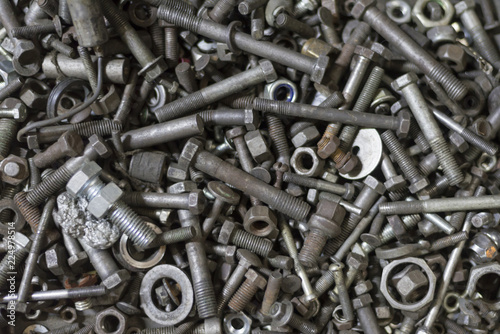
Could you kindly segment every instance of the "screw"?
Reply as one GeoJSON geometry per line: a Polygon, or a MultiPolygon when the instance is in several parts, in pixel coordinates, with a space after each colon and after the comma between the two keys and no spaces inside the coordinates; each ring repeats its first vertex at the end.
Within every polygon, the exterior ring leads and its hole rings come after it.
{"type": "Polygon", "coordinates": [[[423,176],[419,171],[411,158],[407,153],[401,143],[397,138],[392,131],[388,130],[381,134],[381,138],[384,143],[391,153],[401,169],[406,179],[410,182],[410,186],[408,189],[413,193],[419,192],[429,185],[428,179],[423,176]]]}
{"type": "Polygon", "coordinates": [[[70,131],[62,134],[57,141],[57,142],[48,147],[45,151],[36,154],[33,158],[36,167],[41,168],[47,167],[59,159],[63,158],[67,156],[74,157],[82,153],[84,146],[83,142],[80,136],[74,132],[70,131]]]}
{"type": "Polygon", "coordinates": [[[217,220],[225,204],[236,205],[240,202],[240,196],[227,186],[220,182],[212,181],[207,185],[210,192],[215,198],[214,203],[210,212],[205,219],[202,225],[203,232],[205,237],[209,235],[214,227],[217,220]]]}
{"type": "Polygon", "coordinates": [[[481,137],[477,135],[472,131],[464,127],[440,111],[432,107],[431,109],[434,115],[441,123],[451,130],[457,132],[465,140],[469,143],[479,148],[484,152],[490,155],[494,156],[498,151],[498,147],[496,144],[486,141],[481,137]]]}
{"type": "Polygon", "coordinates": [[[139,271],[133,279],[132,279],[127,291],[123,299],[116,303],[116,307],[121,311],[129,315],[137,315],[141,313],[141,310],[137,307],[139,300],[139,293],[142,281],[145,275],[145,274],[139,271]]]}
{"type": "Polygon", "coordinates": [[[443,88],[447,91],[450,97],[455,100],[461,100],[467,93],[467,89],[463,83],[454,76],[451,72],[428,53],[410,37],[394,22],[384,13],[374,6],[377,1],[369,0],[357,1],[351,12],[356,19],[365,21],[386,40],[390,43],[399,46],[398,48],[404,57],[419,67],[425,75],[441,84],[443,88]]]}
{"type": "Polygon", "coordinates": [[[234,294],[242,282],[245,275],[248,270],[251,266],[257,267],[257,268],[262,266],[260,259],[254,254],[247,250],[243,249],[237,250],[238,264],[222,289],[217,305],[217,314],[221,315],[226,304],[231,298],[234,294]]]}
{"type": "Polygon", "coordinates": [[[278,302],[274,303],[270,310],[270,314],[273,320],[272,322],[273,326],[279,327],[287,325],[291,327],[296,329],[302,333],[314,334],[318,333],[318,329],[316,325],[299,316],[294,313],[293,306],[290,301],[285,300],[280,303],[278,302]]]}
{"type": "Polygon", "coordinates": [[[152,52],[144,43],[137,32],[125,18],[123,14],[111,0],[106,0],[101,2],[101,6],[105,17],[116,30],[122,39],[127,45],[134,56],[141,65],[142,67],[138,74],[141,75],[145,75],[146,81],[151,82],[163,73],[167,68],[167,66],[161,55],[160,57],[156,58],[152,52]]]}
{"type": "MultiPolygon", "coordinates": [[[[274,44],[255,40],[250,36],[244,33],[236,31],[233,36],[234,45],[243,51],[251,53],[263,58],[268,59],[311,75],[311,81],[321,83],[323,76],[329,60],[328,56],[315,59],[274,44]]],[[[209,38],[221,43],[226,43],[227,27],[223,25],[207,20],[203,19],[177,9],[164,6],[159,6],[157,15],[158,17],[178,26],[209,38]]],[[[244,78],[240,82],[244,82],[244,78]]]]}
{"type": "Polygon", "coordinates": [[[268,239],[256,236],[252,234],[240,229],[235,223],[227,219],[222,226],[219,235],[218,241],[223,244],[227,244],[231,243],[241,248],[247,249],[255,253],[267,258],[272,249],[273,243],[268,239]]]}
{"type": "Polygon", "coordinates": [[[498,70],[500,67],[500,55],[498,52],[496,47],[491,40],[483,27],[482,23],[475,11],[475,2],[466,0],[467,1],[461,1],[455,5],[456,15],[459,16],[466,30],[470,34],[473,41],[474,48],[489,62],[498,70]]]}
{"type": "Polygon", "coordinates": [[[316,31],[310,26],[304,23],[285,13],[280,13],[275,19],[274,24],[277,28],[290,31],[298,34],[305,38],[314,38],[316,35],[316,31]]]}
{"type": "Polygon", "coordinates": [[[322,199],[318,204],[315,212],[308,221],[309,233],[305,239],[304,244],[298,256],[302,264],[308,267],[316,267],[318,259],[328,239],[336,237],[340,232],[340,226],[345,216],[345,211],[341,206],[334,202],[330,202],[322,199]]]}
{"type": "Polygon", "coordinates": [[[277,76],[270,61],[266,60],[261,60],[258,67],[242,72],[217,83],[213,84],[186,96],[169,103],[164,106],[157,109],[154,112],[159,121],[163,122],[187,115],[207,105],[238,92],[248,87],[250,87],[265,81],[270,82],[276,80],[277,76]]]}

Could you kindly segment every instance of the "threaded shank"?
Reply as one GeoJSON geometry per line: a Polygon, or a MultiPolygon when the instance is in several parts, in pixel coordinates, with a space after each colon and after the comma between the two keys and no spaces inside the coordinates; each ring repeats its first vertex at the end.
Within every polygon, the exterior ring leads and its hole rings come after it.
{"type": "Polygon", "coordinates": [[[234,0],[219,0],[217,3],[209,13],[208,15],[214,22],[221,23],[233,9],[236,5],[236,1],[234,0]]]}
{"type": "Polygon", "coordinates": [[[11,149],[11,145],[16,136],[17,126],[15,119],[3,118],[0,121],[0,159],[7,157],[11,149]]]}
{"type": "Polygon", "coordinates": [[[182,227],[177,229],[165,232],[157,236],[155,240],[150,244],[149,244],[148,248],[159,247],[165,245],[167,245],[184,241],[191,239],[195,236],[195,229],[192,227],[182,227]]]}
{"type": "Polygon", "coordinates": [[[165,51],[165,42],[164,31],[166,30],[159,26],[158,22],[156,22],[152,25],[151,25],[149,29],[151,37],[153,44],[153,52],[156,57],[163,56],[165,51]]]}
{"type": "Polygon", "coordinates": [[[50,196],[54,194],[66,185],[67,181],[71,178],[72,174],[71,171],[64,166],[62,166],[48,176],[44,178],[42,182],[37,185],[28,192],[26,196],[27,201],[33,205],[38,205],[42,203],[50,196]]]}
{"type": "Polygon", "coordinates": [[[11,33],[12,37],[17,38],[30,38],[34,37],[38,35],[50,33],[56,31],[55,26],[53,23],[49,23],[51,24],[36,25],[32,26],[28,26],[18,27],[11,29],[11,33]]]}
{"type": "Polygon", "coordinates": [[[385,215],[393,215],[398,213],[396,212],[403,212],[408,214],[417,212],[423,212],[424,208],[422,203],[417,201],[409,201],[405,202],[391,202],[383,203],[379,205],[379,212],[385,215]]]}
{"type": "Polygon", "coordinates": [[[466,128],[459,134],[467,141],[467,142],[479,148],[483,151],[489,155],[495,155],[498,151],[498,147],[496,144],[489,142],[485,141],[484,139],[480,137],[470,130],[466,128]]]}
{"type": "Polygon", "coordinates": [[[181,11],[177,8],[172,8],[166,4],[159,6],[157,13],[157,17],[175,25],[191,31],[198,34],[203,19],[195,16],[191,14],[184,11],[181,11]]]}
{"type": "Polygon", "coordinates": [[[270,240],[253,235],[245,231],[237,230],[234,235],[232,241],[233,244],[241,248],[244,248],[264,257],[267,257],[273,246],[273,244],[270,240]]]}
{"type": "Polygon", "coordinates": [[[173,62],[177,62],[179,53],[179,48],[177,32],[178,32],[177,28],[174,26],[168,26],[170,27],[165,27],[164,32],[164,36],[165,40],[164,45],[165,59],[166,59],[173,62]]]}
{"type": "MultiPolygon", "coordinates": [[[[10,283],[7,279],[9,278],[9,272],[15,272],[17,268],[21,268],[21,265],[28,255],[29,251],[29,248],[19,247],[17,244],[14,256],[15,264],[15,268],[13,271],[11,267],[13,258],[6,254],[0,263],[0,290],[4,290],[8,287],[10,283]]],[[[18,272],[16,277],[22,277],[22,274],[18,272]]]]}
{"type": "Polygon", "coordinates": [[[314,334],[318,332],[318,328],[312,323],[296,315],[292,315],[288,324],[290,326],[298,330],[302,333],[314,334]]]}
{"type": "Polygon", "coordinates": [[[390,129],[381,134],[381,138],[395,159],[404,174],[406,178],[413,182],[422,176],[416,167],[413,162],[404,149],[402,145],[394,134],[390,129]]]}
{"type": "Polygon", "coordinates": [[[251,300],[258,290],[258,287],[248,282],[248,280],[245,280],[240,287],[235,293],[229,302],[228,306],[235,312],[239,312],[243,311],[245,307],[251,300]]]}
{"type": "Polygon", "coordinates": [[[464,84],[457,78],[445,67],[440,63],[436,62],[436,63],[431,69],[428,75],[431,78],[440,83],[443,88],[448,92],[450,99],[458,101],[465,97],[468,91],[464,84]]]}
{"type": "Polygon", "coordinates": [[[79,325],[78,323],[74,323],[69,325],[47,332],[46,334],[73,334],[79,329],[79,325]]]}
{"type": "Polygon", "coordinates": [[[101,120],[99,121],[95,121],[79,123],[73,124],[72,129],[74,131],[78,134],[82,136],[89,137],[95,134],[105,136],[111,135],[113,131],[121,131],[122,127],[120,123],[109,120],[101,120]]]}
{"type": "Polygon", "coordinates": [[[298,255],[300,261],[304,266],[309,267],[313,267],[317,266],[317,261],[327,241],[327,237],[321,230],[317,229],[312,229],[307,236],[305,240],[302,248],[298,255]]]}
{"type": "Polygon", "coordinates": [[[26,196],[26,192],[20,192],[14,196],[14,200],[19,209],[26,221],[30,225],[33,232],[37,231],[39,223],[40,223],[41,215],[40,211],[37,206],[33,205],[27,200],[26,196]]]}
{"type": "Polygon", "coordinates": [[[331,270],[327,270],[316,282],[314,287],[317,296],[320,296],[330,289],[333,285],[335,281],[334,278],[334,274],[331,270]]]}
{"type": "Polygon", "coordinates": [[[182,98],[174,101],[154,111],[159,121],[163,122],[187,115],[209,104],[205,99],[201,91],[197,91],[182,98]]]}
{"type": "Polygon", "coordinates": [[[211,281],[196,281],[193,285],[197,308],[198,308],[198,314],[200,318],[204,319],[216,316],[217,310],[217,303],[215,293],[211,281]]]}
{"type": "Polygon", "coordinates": [[[464,176],[459,167],[455,159],[452,154],[446,141],[441,137],[436,139],[429,143],[440,164],[443,169],[444,173],[449,180],[450,186],[454,186],[460,183],[464,180],[464,176]]]}
{"type": "Polygon", "coordinates": [[[266,120],[270,137],[275,148],[278,153],[279,157],[278,159],[282,159],[285,163],[289,164],[290,154],[290,150],[287,139],[284,126],[280,119],[274,116],[266,115],[266,120]]]}
{"type": "Polygon", "coordinates": [[[461,241],[469,239],[468,238],[468,232],[466,231],[462,231],[457,233],[437,240],[432,243],[431,246],[430,250],[431,252],[439,250],[456,244],[461,241]]]}
{"type": "Polygon", "coordinates": [[[305,202],[283,191],[280,191],[273,202],[274,203],[267,203],[276,209],[276,210],[281,212],[300,221],[304,220],[307,216],[310,210],[310,206],[305,202]]]}

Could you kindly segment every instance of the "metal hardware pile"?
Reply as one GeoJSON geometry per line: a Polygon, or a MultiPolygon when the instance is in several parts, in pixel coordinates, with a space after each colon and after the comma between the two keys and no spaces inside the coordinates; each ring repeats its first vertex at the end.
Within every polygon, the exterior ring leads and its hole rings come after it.
{"type": "Polygon", "coordinates": [[[371,334],[500,333],[500,229],[500,167],[497,135],[500,128],[500,2],[491,0],[379,0],[123,0],[0,0],[0,179],[0,332],[10,334],[59,333],[133,334],[362,333],[371,334]]]}

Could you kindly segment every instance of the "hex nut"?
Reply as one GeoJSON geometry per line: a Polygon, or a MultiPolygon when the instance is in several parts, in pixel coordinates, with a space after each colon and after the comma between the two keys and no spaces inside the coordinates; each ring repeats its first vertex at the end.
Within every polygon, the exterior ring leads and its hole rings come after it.
{"type": "Polygon", "coordinates": [[[464,71],[467,63],[467,55],[463,49],[459,46],[454,44],[444,44],[439,47],[436,53],[437,57],[442,61],[446,63],[452,69],[457,72],[464,71]]]}
{"type": "Polygon", "coordinates": [[[470,242],[469,249],[471,253],[471,258],[476,262],[481,264],[491,262],[495,259],[498,254],[498,249],[499,245],[495,242],[494,238],[491,238],[487,233],[483,232],[478,232],[470,242]]]}
{"type": "Polygon", "coordinates": [[[357,296],[363,295],[363,294],[367,293],[373,289],[373,285],[371,281],[370,281],[365,280],[360,282],[355,285],[354,290],[357,296]]]}
{"type": "Polygon", "coordinates": [[[106,216],[113,204],[117,202],[123,195],[123,191],[115,184],[111,182],[104,186],[95,197],[90,200],[88,204],[87,209],[91,214],[100,219],[106,216]]]}
{"type": "Polygon", "coordinates": [[[98,155],[102,158],[107,158],[111,156],[112,152],[111,148],[108,145],[100,135],[95,134],[89,137],[89,144],[98,155]]]}
{"type": "Polygon", "coordinates": [[[294,82],[283,78],[279,79],[266,85],[265,85],[263,94],[264,98],[278,101],[295,102],[298,95],[298,91],[297,87],[294,82]]]}
{"type": "Polygon", "coordinates": [[[68,182],[66,186],[66,190],[70,196],[75,197],[79,196],[85,189],[89,183],[100,175],[102,168],[96,163],[91,161],[84,164],[81,169],[74,174],[68,182]]]}
{"type": "Polygon", "coordinates": [[[271,160],[272,154],[268,147],[266,142],[259,129],[254,131],[250,131],[245,134],[244,137],[249,151],[254,160],[258,163],[261,163],[267,160],[271,160]]]}
{"type": "Polygon", "coordinates": [[[416,25],[419,31],[424,32],[431,28],[439,26],[445,26],[449,24],[453,18],[455,10],[452,4],[447,0],[434,1],[432,0],[417,0],[412,10],[412,18],[416,25]],[[437,3],[440,5],[444,12],[441,19],[435,21],[431,20],[426,16],[425,11],[427,4],[432,1],[437,3]]]}
{"type": "Polygon", "coordinates": [[[400,279],[396,285],[397,290],[405,302],[412,302],[419,297],[417,292],[428,284],[428,281],[425,275],[419,270],[413,270],[408,273],[400,279]]]}
{"type": "Polygon", "coordinates": [[[46,108],[48,98],[51,91],[50,87],[41,81],[32,78],[28,78],[25,83],[21,89],[19,94],[19,98],[25,103],[27,107],[38,110],[42,110],[46,108]]]}
{"type": "Polygon", "coordinates": [[[328,140],[323,140],[318,143],[318,148],[317,152],[318,156],[322,159],[326,159],[329,157],[339,148],[340,144],[340,140],[338,137],[334,136],[327,139],[328,140]]]}
{"type": "Polygon", "coordinates": [[[324,166],[325,161],[319,158],[315,152],[314,148],[310,147],[300,147],[295,150],[290,160],[290,163],[292,167],[297,174],[310,177],[314,177],[320,175],[324,166]]]}
{"type": "Polygon", "coordinates": [[[396,23],[399,24],[409,23],[411,20],[411,7],[406,1],[396,0],[392,0],[394,1],[389,1],[385,4],[386,8],[386,13],[389,18],[396,23]]]}
{"type": "Polygon", "coordinates": [[[127,328],[127,323],[128,317],[114,307],[111,307],[100,312],[96,316],[96,324],[94,329],[97,334],[115,334],[124,333],[127,328]],[[113,330],[114,325],[111,325],[111,322],[114,323],[118,322],[117,329],[113,330]]]}
{"type": "Polygon", "coordinates": [[[277,234],[277,217],[268,206],[253,206],[249,208],[245,215],[243,225],[244,229],[248,232],[257,236],[262,237],[268,237],[272,234],[277,234]]]}
{"type": "Polygon", "coordinates": [[[29,168],[27,160],[18,156],[11,154],[2,160],[0,163],[1,180],[6,183],[13,185],[17,185],[27,179],[29,175],[29,168]]]}
{"type": "Polygon", "coordinates": [[[309,144],[320,137],[320,134],[316,126],[310,126],[300,131],[294,136],[290,139],[295,147],[301,147],[305,146],[309,144]]]}

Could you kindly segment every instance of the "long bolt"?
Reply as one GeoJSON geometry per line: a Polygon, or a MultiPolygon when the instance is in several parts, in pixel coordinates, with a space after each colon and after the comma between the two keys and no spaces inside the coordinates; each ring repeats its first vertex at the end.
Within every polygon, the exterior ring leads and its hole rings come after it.
{"type": "Polygon", "coordinates": [[[350,199],[354,194],[354,190],[352,185],[348,184],[343,185],[337,184],[322,180],[307,177],[292,173],[286,172],[283,175],[283,181],[288,183],[292,183],[297,185],[319,190],[339,195],[344,196],[347,196],[343,198],[350,199]]]}
{"type": "Polygon", "coordinates": [[[460,100],[466,96],[467,92],[466,86],[458,79],[443,65],[426,51],[409,36],[393,21],[384,13],[379,10],[375,5],[376,1],[370,0],[357,1],[352,11],[353,15],[356,19],[365,21],[387,41],[391,44],[396,45],[398,49],[404,57],[416,65],[429,77],[440,83],[453,100],[460,100]]]}
{"type": "Polygon", "coordinates": [[[423,133],[437,158],[439,162],[450,182],[450,185],[457,185],[463,181],[464,176],[460,169],[445,140],[437,122],[427,105],[423,96],[416,83],[418,79],[415,73],[410,73],[398,78],[393,84],[394,89],[400,89],[408,104],[423,133]]]}
{"type": "Polygon", "coordinates": [[[122,200],[127,204],[134,207],[144,207],[170,209],[182,209],[189,210],[194,214],[199,214],[205,209],[205,200],[199,192],[195,191],[190,193],[176,194],[163,193],[141,192],[125,192],[122,200]]]}
{"type": "Polygon", "coordinates": [[[346,321],[350,321],[354,319],[354,313],[352,303],[348,293],[344,276],[343,271],[343,265],[337,264],[332,264],[329,268],[333,275],[338,293],[340,304],[342,308],[343,317],[346,321]]]}
{"type": "MultiPolygon", "coordinates": [[[[76,299],[92,297],[97,297],[105,295],[108,291],[105,286],[101,285],[95,285],[97,286],[81,287],[66,289],[52,290],[31,292],[26,299],[29,301],[36,301],[55,300],[53,301],[64,299],[76,299]]],[[[1,303],[8,302],[12,300],[17,300],[17,294],[9,295],[0,298],[1,303]]]]}
{"type": "MultiPolygon", "coordinates": [[[[321,83],[329,58],[327,57],[322,57],[315,59],[269,42],[259,41],[254,40],[250,35],[241,32],[235,31],[232,39],[235,47],[244,51],[298,70],[311,75],[311,81],[321,83]]],[[[200,18],[177,9],[164,6],[159,6],[157,15],[158,17],[178,26],[222,43],[227,43],[228,30],[226,26],[207,20],[200,18]]]]}
{"type": "Polygon", "coordinates": [[[199,109],[204,107],[225,97],[229,96],[247,88],[256,85],[265,81],[271,82],[275,80],[277,76],[270,61],[266,60],[260,60],[260,66],[240,73],[213,84],[186,96],[169,103],[164,106],[157,109],[154,112],[159,121],[163,122],[184,116],[194,112],[199,109]]]}

